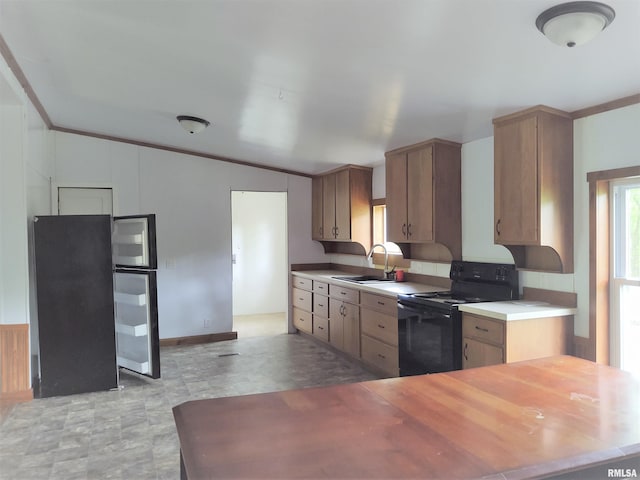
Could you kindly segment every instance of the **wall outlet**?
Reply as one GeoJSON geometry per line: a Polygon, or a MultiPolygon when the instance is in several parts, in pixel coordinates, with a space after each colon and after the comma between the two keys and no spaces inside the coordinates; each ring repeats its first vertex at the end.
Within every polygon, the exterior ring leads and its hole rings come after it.
{"type": "Polygon", "coordinates": [[[207,318],[206,318],[204,319],[203,320],[203,327],[206,328],[211,326],[211,320],[207,318]]]}

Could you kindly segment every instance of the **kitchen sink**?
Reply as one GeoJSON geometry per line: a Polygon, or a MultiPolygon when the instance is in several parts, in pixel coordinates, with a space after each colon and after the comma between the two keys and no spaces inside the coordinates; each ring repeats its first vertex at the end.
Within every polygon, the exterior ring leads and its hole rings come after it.
{"type": "Polygon", "coordinates": [[[332,278],[355,283],[362,284],[384,282],[390,282],[394,280],[381,277],[370,275],[361,275],[359,276],[333,276],[332,278]]]}

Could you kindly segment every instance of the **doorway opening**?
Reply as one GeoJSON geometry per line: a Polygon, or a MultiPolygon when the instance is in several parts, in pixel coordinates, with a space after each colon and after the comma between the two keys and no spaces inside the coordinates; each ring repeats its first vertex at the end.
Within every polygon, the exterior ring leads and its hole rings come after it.
{"type": "Polygon", "coordinates": [[[283,334],[288,332],[287,317],[288,285],[287,224],[287,193],[282,192],[231,191],[232,217],[233,310],[233,330],[237,332],[239,338],[283,334]]]}

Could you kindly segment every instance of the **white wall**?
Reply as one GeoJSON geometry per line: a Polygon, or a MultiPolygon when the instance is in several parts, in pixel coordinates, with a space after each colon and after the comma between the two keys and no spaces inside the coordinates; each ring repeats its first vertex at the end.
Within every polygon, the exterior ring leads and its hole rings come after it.
{"type": "Polygon", "coordinates": [[[5,105],[0,105],[0,323],[7,324],[28,323],[28,273],[25,168],[23,153],[24,108],[20,105],[5,105]]]}
{"type": "Polygon", "coordinates": [[[287,311],[288,287],[286,192],[264,192],[232,191],[232,253],[235,259],[233,266],[233,315],[248,315],[283,312],[287,311]]]}
{"type": "Polygon", "coordinates": [[[311,179],[203,158],[76,135],[55,132],[56,165],[55,180],[57,184],[111,184],[114,189],[114,214],[155,213],[157,222],[159,322],[161,339],[232,331],[231,198],[231,190],[287,191],[289,263],[327,261],[321,246],[310,239],[311,179]]]}

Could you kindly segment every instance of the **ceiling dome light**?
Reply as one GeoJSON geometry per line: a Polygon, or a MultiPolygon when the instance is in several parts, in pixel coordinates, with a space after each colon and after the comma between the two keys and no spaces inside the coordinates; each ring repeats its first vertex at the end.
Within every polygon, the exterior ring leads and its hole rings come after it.
{"type": "Polygon", "coordinates": [[[563,46],[572,47],[583,44],[592,39],[612,22],[615,17],[615,11],[610,7],[602,3],[590,1],[575,1],[554,6],[540,14],[536,20],[536,26],[553,43],[563,46]]]}
{"type": "Polygon", "coordinates": [[[201,118],[190,116],[180,115],[176,117],[181,126],[188,132],[192,134],[198,133],[204,130],[208,126],[210,125],[210,122],[201,118]]]}

